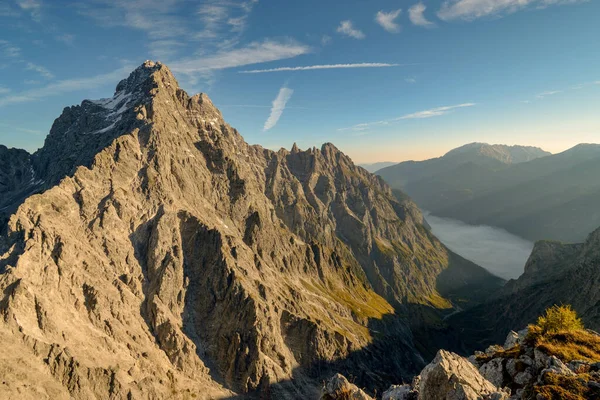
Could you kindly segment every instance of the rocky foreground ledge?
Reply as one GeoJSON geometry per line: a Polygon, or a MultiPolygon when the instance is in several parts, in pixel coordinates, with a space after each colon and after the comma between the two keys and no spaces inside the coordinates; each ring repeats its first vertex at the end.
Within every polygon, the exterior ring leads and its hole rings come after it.
{"type": "MultiPolygon", "coordinates": [[[[510,331],[504,346],[495,345],[468,358],[441,349],[433,360],[410,384],[394,385],[381,395],[381,400],[464,400],[571,399],[575,400],[600,399],[600,364],[597,360],[600,347],[600,334],[590,330],[585,330],[574,332],[562,332],[540,338],[526,329],[519,332],[510,331]]],[[[373,397],[338,373],[325,383],[322,394],[321,400],[373,400],[373,397]]]]}

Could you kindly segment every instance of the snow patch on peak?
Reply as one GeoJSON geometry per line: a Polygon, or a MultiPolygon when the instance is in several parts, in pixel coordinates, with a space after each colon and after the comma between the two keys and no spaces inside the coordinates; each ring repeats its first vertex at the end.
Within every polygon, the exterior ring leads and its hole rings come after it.
{"type": "Polygon", "coordinates": [[[102,107],[106,109],[112,110],[123,103],[125,100],[125,104],[120,108],[118,112],[121,113],[124,106],[126,106],[130,99],[132,94],[122,91],[117,93],[111,98],[107,98],[96,100],[92,100],[91,102],[102,107]]]}

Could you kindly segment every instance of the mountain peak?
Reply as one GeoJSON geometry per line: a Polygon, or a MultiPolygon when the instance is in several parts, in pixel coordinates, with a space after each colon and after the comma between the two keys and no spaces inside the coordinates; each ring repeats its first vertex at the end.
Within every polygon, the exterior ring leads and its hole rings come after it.
{"type": "Polygon", "coordinates": [[[549,155],[551,154],[540,148],[531,146],[492,144],[477,142],[473,142],[449,151],[442,157],[446,158],[459,156],[464,158],[466,154],[473,157],[483,157],[499,161],[504,164],[515,164],[530,161],[534,159],[549,155]]]}
{"type": "Polygon", "coordinates": [[[156,62],[148,60],[131,72],[128,78],[121,80],[117,86],[115,91],[115,95],[121,92],[133,93],[151,89],[147,84],[161,80],[165,85],[170,86],[179,87],[178,83],[168,67],[160,62],[156,62]]]}

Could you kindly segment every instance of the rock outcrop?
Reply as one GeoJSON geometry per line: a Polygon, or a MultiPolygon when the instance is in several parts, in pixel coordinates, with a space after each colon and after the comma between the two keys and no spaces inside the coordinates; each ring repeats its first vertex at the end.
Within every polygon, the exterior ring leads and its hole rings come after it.
{"type": "MultiPolygon", "coordinates": [[[[511,331],[504,347],[497,345],[491,346],[484,352],[477,352],[468,359],[444,350],[440,350],[434,360],[409,384],[392,386],[380,397],[384,400],[527,400],[575,399],[580,400],[600,398],[600,335],[592,331],[559,332],[540,339],[530,332],[524,330],[517,333],[511,331]],[[572,359],[573,355],[563,349],[580,352],[587,360],[572,359]],[[548,341],[553,344],[553,348],[545,345],[548,341]]],[[[321,399],[340,400],[353,397],[342,397],[346,393],[354,393],[359,389],[348,383],[343,376],[337,375],[326,384],[321,399]],[[343,390],[332,390],[332,388],[343,388],[343,390]]],[[[367,396],[361,390],[361,396],[367,396]]]]}
{"type": "Polygon", "coordinates": [[[360,168],[330,143],[314,149],[275,152],[246,144],[238,132],[227,124],[206,95],[187,96],[166,66],[148,61],[118,85],[114,97],[67,108],[55,122],[43,148],[32,156],[22,155],[24,171],[34,171],[9,187],[44,193],[13,198],[14,210],[0,249],[0,334],[13,351],[3,354],[0,367],[5,376],[14,377],[2,393],[34,398],[224,398],[254,392],[280,399],[318,396],[320,379],[331,371],[353,372],[359,383],[379,388],[413,375],[426,363],[414,342],[409,319],[426,311],[430,320],[452,312],[455,296],[470,301],[469,288],[496,289],[502,281],[448,251],[422,224],[422,217],[412,202],[396,200],[386,183],[360,168]],[[450,270],[457,279],[442,279],[450,270]]]}

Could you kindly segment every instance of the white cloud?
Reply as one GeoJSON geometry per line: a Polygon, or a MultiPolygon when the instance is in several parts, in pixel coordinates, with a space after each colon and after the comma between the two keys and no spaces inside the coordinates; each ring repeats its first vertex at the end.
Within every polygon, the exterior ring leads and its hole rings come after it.
{"type": "Polygon", "coordinates": [[[47,79],[53,79],[54,75],[46,68],[40,65],[35,64],[30,62],[28,62],[26,66],[26,70],[29,70],[34,71],[38,73],[42,76],[47,79]]]}
{"type": "Polygon", "coordinates": [[[0,87],[0,94],[6,94],[10,92],[11,90],[8,88],[1,86],[0,87]]]}
{"type": "Polygon", "coordinates": [[[41,11],[42,5],[41,1],[37,0],[17,0],[17,5],[23,10],[30,13],[31,16],[34,21],[39,22],[41,21],[41,11]]]}
{"type": "Polygon", "coordinates": [[[436,25],[432,22],[427,20],[424,14],[426,7],[423,3],[417,3],[409,8],[409,18],[411,22],[415,25],[425,27],[432,27],[436,25]]]}
{"type": "Polygon", "coordinates": [[[405,115],[401,117],[397,118],[397,120],[414,119],[418,119],[429,118],[444,115],[457,108],[471,107],[477,105],[474,103],[463,103],[463,104],[448,106],[440,107],[405,115]]]}
{"type": "Polygon", "coordinates": [[[321,45],[325,46],[331,43],[332,42],[332,38],[328,35],[323,35],[321,38],[321,45]]]}
{"type": "Polygon", "coordinates": [[[209,0],[204,2],[198,9],[197,13],[201,22],[202,30],[194,34],[194,39],[203,41],[204,46],[207,41],[221,50],[233,47],[238,44],[241,34],[246,30],[248,17],[254,6],[259,0],[245,1],[235,1],[209,0]]]}
{"type": "Polygon", "coordinates": [[[500,16],[513,13],[530,6],[534,6],[538,8],[544,8],[551,5],[555,5],[572,4],[588,0],[445,0],[437,14],[440,19],[448,21],[459,19],[470,21],[483,17],[490,16],[500,16]]]}
{"type": "Polygon", "coordinates": [[[266,131],[274,127],[277,123],[286,107],[286,105],[293,93],[293,90],[288,88],[285,86],[280,89],[278,95],[272,103],[272,106],[270,114],[264,125],[263,131],[266,131]]]}
{"type": "Polygon", "coordinates": [[[245,47],[221,52],[211,55],[190,59],[172,62],[170,67],[173,71],[187,74],[191,74],[213,70],[217,70],[242,66],[291,58],[308,53],[310,49],[308,46],[298,43],[290,41],[285,43],[268,40],[260,43],[256,42],[252,43],[245,47]]]}
{"type": "Polygon", "coordinates": [[[415,78],[405,78],[405,82],[413,84],[417,82],[415,78]]]}
{"type": "Polygon", "coordinates": [[[348,36],[357,39],[363,39],[366,37],[364,33],[363,32],[359,30],[354,28],[352,22],[349,20],[344,20],[346,21],[342,21],[336,30],[337,32],[348,36]]]}
{"type": "Polygon", "coordinates": [[[41,99],[58,95],[65,93],[91,89],[101,87],[109,83],[114,83],[126,77],[134,67],[129,65],[108,73],[91,77],[70,79],[55,82],[42,87],[17,93],[12,94],[4,97],[0,97],[0,107],[8,105],[36,101],[41,99]]]}
{"type": "Polygon", "coordinates": [[[401,28],[395,21],[401,13],[403,11],[400,9],[387,13],[383,11],[378,11],[374,20],[387,31],[392,33],[396,33],[400,32],[401,28]]]}
{"type": "Polygon", "coordinates": [[[389,125],[392,123],[404,120],[413,119],[422,119],[440,116],[447,114],[456,109],[475,106],[475,103],[464,103],[456,105],[439,107],[408,114],[398,117],[390,119],[373,122],[359,124],[349,127],[337,129],[340,131],[365,131],[374,127],[389,125]]]}
{"type": "Polygon", "coordinates": [[[295,71],[317,70],[328,69],[337,69],[360,68],[376,68],[393,67],[400,66],[400,64],[378,63],[355,63],[351,64],[336,64],[316,65],[308,66],[286,67],[273,68],[269,69],[247,70],[243,71],[239,71],[239,73],[251,74],[260,73],[276,72],[295,71]]]}
{"type": "Polygon", "coordinates": [[[169,39],[164,39],[162,40],[157,40],[151,41],[148,45],[151,56],[159,60],[167,60],[176,55],[181,48],[184,47],[184,44],[177,40],[169,39]]]}
{"type": "Polygon", "coordinates": [[[553,91],[547,91],[540,93],[537,96],[536,94],[536,98],[541,99],[543,99],[549,96],[550,96],[561,93],[563,92],[560,90],[555,90],[553,91]]]}

